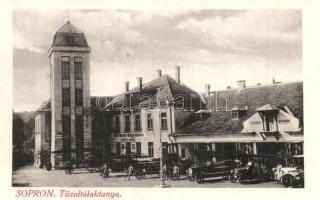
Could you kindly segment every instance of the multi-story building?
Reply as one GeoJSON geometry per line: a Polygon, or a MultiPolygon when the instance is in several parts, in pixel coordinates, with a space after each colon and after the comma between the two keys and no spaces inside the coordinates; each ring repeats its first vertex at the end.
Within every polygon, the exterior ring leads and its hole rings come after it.
{"type": "Polygon", "coordinates": [[[303,151],[303,82],[282,83],[273,81],[271,85],[264,85],[258,84],[255,86],[247,87],[244,80],[238,82],[238,87],[212,92],[208,90],[206,97],[209,107],[207,110],[201,110],[195,113],[193,119],[174,134],[175,142],[179,144],[179,149],[185,149],[182,157],[188,158],[194,160],[218,160],[236,158],[244,154],[256,154],[283,157],[289,157],[293,154],[301,154],[303,151]]]}
{"type": "MultiPolygon", "coordinates": [[[[64,25],[55,33],[52,45],[49,50],[50,78],[50,100],[35,114],[36,130],[36,134],[35,153],[36,157],[35,162],[39,164],[40,155],[39,151],[42,150],[53,152],[63,150],[62,154],[51,154],[51,161],[54,166],[61,165],[61,161],[70,159],[72,153],[69,149],[76,149],[91,148],[91,143],[90,94],[90,58],[89,56],[90,50],[84,33],[74,26],[69,21],[64,25]]],[[[82,152],[76,152],[78,157],[82,157],[82,152]]]]}
{"type": "Polygon", "coordinates": [[[137,77],[137,85],[131,89],[127,80],[123,91],[120,95],[94,97],[90,97],[90,49],[84,33],[68,22],[56,32],[49,53],[51,98],[42,105],[35,113],[35,164],[40,165],[43,160],[41,156],[44,152],[49,155],[52,163],[55,168],[62,166],[64,161],[76,158],[85,158],[88,153],[102,160],[108,159],[113,155],[133,155],[154,158],[166,157],[170,154],[178,155],[183,159],[189,159],[194,161],[217,160],[236,158],[241,154],[256,154],[279,155],[303,153],[303,82],[284,83],[274,82],[269,85],[260,85],[247,87],[245,81],[238,81],[238,87],[212,92],[208,84],[206,94],[199,94],[182,83],[180,67],[175,68],[176,77],[172,78],[158,70],[154,79],[145,83],[142,77],[137,77]]]}

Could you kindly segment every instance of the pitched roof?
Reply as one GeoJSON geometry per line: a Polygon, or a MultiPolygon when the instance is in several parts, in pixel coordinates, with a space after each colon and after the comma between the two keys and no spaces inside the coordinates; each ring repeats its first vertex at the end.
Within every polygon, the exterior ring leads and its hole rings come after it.
{"type": "Polygon", "coordinates": [[[280,110],[278,108],[272,105],[268,104],[265,105],[260,107],[255,110],[255,111],[259,112],[264,111],[271,111],[280,110]]]}
{"type": "Polygon", "coordinates": [[[144,104],[153,105],[157,105],[157,95],[161,95],[161,101],[168,100],[169,102],[173,102],[179,96],[183,97],[186,104],[190,103],[192,97],[194,105],[195,104],[199,103],[200,95],[196,92],[185,85],[177,83],[173,78],[166,74],[163,75],[144,84],[143,85],[141,91],[137,86],[129,91],[116,96],[113,101],[109,103],[109,106],[115,105],[119,103],[124,103],[125,107],[131,105],[132,107],[144,104]],[[142,95],[147,95],[151,98],[142,98],[141,99],[142,95]],[[158,88],[160,88],[160,92],[158,94],[158,88]]]}
{"type": "Polygon", "coordinates": [[[89,47],[84,33],[68,21],[56,32],[53,41],[52,46],[56,46],[73,47],[89,47]]]}
{"type": "Polygon", "coordinates": [[[303,82],[294,82],[292,83],[286,83],[255,87],[249,87],[242,90],[232,89],[219,91],[215,91],[215,95],[211,100],[211,105],[217,105],[217,108],[214,108],[215,111],[211,112],[210,117],[203,121],[196,121],[196,118],[191,122],[176,131],[176,134],[188,134],[215,133],[240,132],[243,128],[243,122],[255,113],[258,108],[263,110],[266,109],[280,109],[286,112],[285,106],[287,106],[294,115],[294,116],[298,118],[300,122],[300,127],[303,127],[303,82]],[[230,108],[234,107],[242,108],[247,107],[246,114],[238,119],[232,119],[230,108]],[[226,99],[227,101],[227,112],[226,109],[226,99]]]}
{"type": "Polygon", "coordinates": [[[42,112],[51,112],[51,100],[49,99],[45,101],[44,101],[37,110],[33,112],[32,116],[35,116],[37,113],[42,112]]]}

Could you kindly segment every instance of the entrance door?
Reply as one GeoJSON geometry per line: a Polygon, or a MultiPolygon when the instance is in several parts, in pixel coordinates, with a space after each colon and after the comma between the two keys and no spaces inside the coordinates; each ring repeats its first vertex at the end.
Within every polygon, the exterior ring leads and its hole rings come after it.
{"type": "Polygon", "coordinates": [[[116,154],[119,155],[120,155],[121,151],[120,146],[120,142],[117,142],[116,145],[116,154]]]}
{"type": "Polygon", "coordinates": [[[131,151],[131,143],[130,142],[126,142],[126,154],[129,155],[130,155],[131,151]]]}
{"type": "Polygon", "coordinates": [[[137,156],[141,156],[141,143],[140,142],[136,142],[136,152],[137,156]]]}

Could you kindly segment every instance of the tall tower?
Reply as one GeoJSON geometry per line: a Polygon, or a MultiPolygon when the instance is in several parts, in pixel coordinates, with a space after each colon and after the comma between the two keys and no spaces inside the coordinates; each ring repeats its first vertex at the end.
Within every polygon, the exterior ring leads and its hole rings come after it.
{"type": "Polygon", "coordinates": [[[58,168],[62,166],[63,162],[75,157],[83,157],[83,152],[79,151],[69,151],[72,149],[82,149],[91,148],[91,131],[90,108],[90,50],[84,33],[77,28],[68,21],[55,34],[54,39],[49,51],[50,68],[51,112],[51,152],[59,151],[62,153],[52,153],[51,157],[51,161],[54,167],[58,168]]]}

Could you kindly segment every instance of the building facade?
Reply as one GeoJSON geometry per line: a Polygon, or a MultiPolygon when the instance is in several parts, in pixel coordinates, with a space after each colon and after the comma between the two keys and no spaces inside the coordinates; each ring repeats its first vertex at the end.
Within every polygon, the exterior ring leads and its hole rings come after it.
{"type": "MultiPolygon", "coordinates": [[[[83,157],[83,152],[72,152],[71,149],[78,149],[91,148],[91,128],[90,109],[91,105],[90,94],[90,48],[87,43],[84,33],[74,26],[69,21],[59,29],[55,34],[52,45],[49,50],[50,78],[50,111],[51,115],[47,115],[51,120],[44,119],[42,110],[36,113],[35,119],[41,118],[40,123],[44,123],[41,119],[45,121],[45,126],[50,126],[50,145],[39,144],[39,140],[36,140],[36,155],[41,148],[46,151],[50,151],[51,162],[54,167],[61,166],[63,161],[71,159],[71,157],[83,157]],[[61,151],[60,155],[57,151],[61,151]]],[[[40,135],[44,132],[40,131],[40,135]]]]}
{"type": "Polygon", "coordinates": [[[186,149],[183,157],[193,160],[205,161],[209,160],[238,159],[244,155],[248,156],[257,155],[272,156],[286,159],[293,155],[303,153],[303,82],[281,83],[275,83],[268,85],[259,85],[246,88],[244,80],[236,88],[228,88],[227,90],[215,91],[206,95],[208,105],[212,105],[207,110],[196,112],[193,121],[180,129],[174,134],[175,140],[180,149],[186,149]]]}
{"type": "Polygon", "coordinates": [[[242,156],[259,154],[286,157],[290,155],[303,153],[303,82],[284,83],[274,82],[269,85],[260,85],[247,87],[245,80],[238,81],[237,88],[228,87],[226,90],[210,91],[210,85],[206,85],[206,94],[200,94],[181,83],[180,67],[175,68],[176,77],[173,78],[159,70],[153,80],[144,83],[142,77],[137,77],[137,85],[131,89],[128,80],[124,85],[124,90],[120,95],[94,97],[90,97],[90,48],[83,32],[68,22],[56,32],[49,52],[51,97],[34,113],[35,123],[35,165],[40,166],[44,161],[44,157],[49,157],[54,168],[63,167],[63,162],[73,159],[85,159],[89,156],[93,156],[100,160],[107,160],[115,156],[134,156],[150,158],[167,158],[171,155],[196,162],[215,161],[227,159],[238,159],[242,156]]]}

